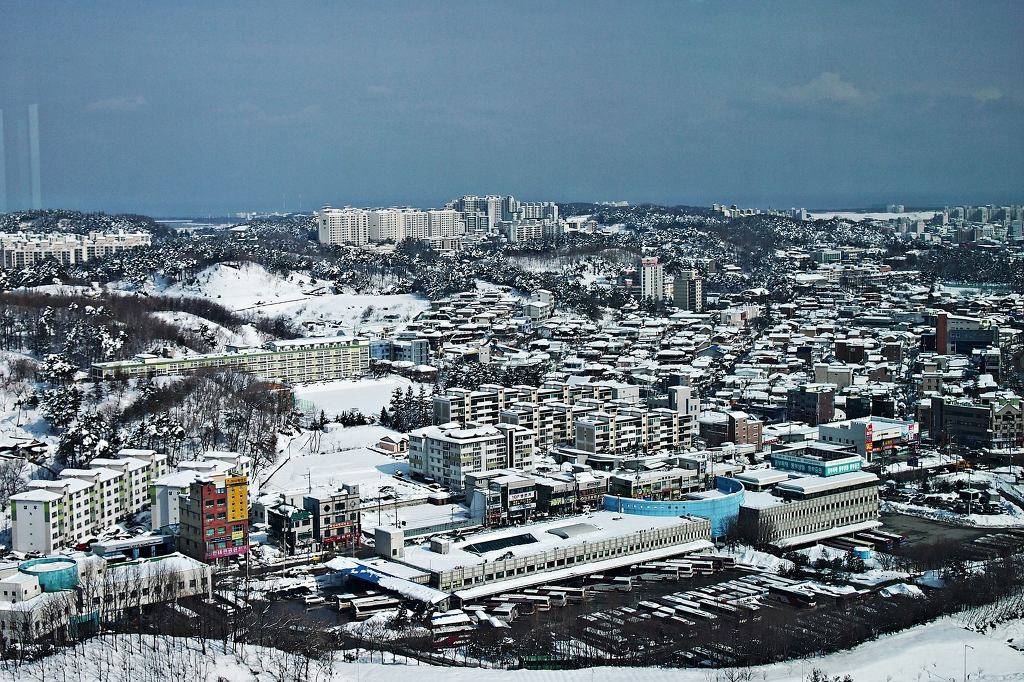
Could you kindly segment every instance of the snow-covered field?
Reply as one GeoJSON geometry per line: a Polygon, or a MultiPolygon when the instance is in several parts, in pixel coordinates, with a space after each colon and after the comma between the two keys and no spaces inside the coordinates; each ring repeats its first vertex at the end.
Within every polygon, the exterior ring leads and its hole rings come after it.
{"type": "Polygon", "coordinates": [[[410,385],[414,392],[418,392],[421,385],[429,393],[433,387],[428,385],[415,383],[403,377],[395,376],[389,376],[378,379],[356,380],[343,380],[300,386],[296,387],[294,391],[297,399],[309,401],[329,416],[333,416],[345,410],[356,409],[368,416],[377,416],[383,408],[389,404],[393,390],[398,388],[405,392],[410,385]]]}
{"type": "Polygon", "coordinates": [[[408,465],[405,459],[400,460],[367,448],[385,435],[397,433],[385,427],[372,425],[339,429],[320,435],[321,440],[318,448],[307,432],[300,438],[279,445],[281,452],[278,465],[262,480],[260,488],[263,492],[295,490],[309,487],[332,487],[344,484],[359,484],[361,497],[365,500],[374,499],[382,494],[380,489],[385,488],[384,495],[391,494],[400,499],[425,499],[430,490],[421,484],[395,478],[394,473],[408,474],[408,465]]]}
{"type": "Polygon", "coordinates": [[[409,320],[429,307],[427,300],[411,295],[378,295],[347,293],[331,293],[330,283],[299,274],[283,277],[270,272],[258,264],[246,262],[239,264],[219,263],[208,267],[186,281],[155,286],[154,292],[174,296],[187,296],[207,298],[237,312],[287,317],[314,333],[358,329],[363,326],[387,323],[392,324],[409,320]]]}
{"type": "Polygon", "coordinates": [[[867,220],[878,220],[882,221],[903,218],[914,220],[929,220],[936,215],[937,211],[923,211],[899,213],[877,212],[857,212],[849,211],[829,212],[810,212],[809,215],[812,220],[822,219],[827,220],[835,218],[850,220],[856,222],[867,220]]]}
{"type": "MultiPolygon", "coordinates": [[[[831,675],[850,675],[855,682],[917,682],[962,679],[966,651],[966,669],[971,682],[1005,682],[1024,679],[1024,655],[1005,640],[1020,633],[1021,621],[1012,621],[984,635],[968,629],[948,618],[878,639],[841,653],[752,668],[749,677],[733,677],[768,682],[804,682],[815,668],[831,675]]],[[[195,640],[125,636],[96,637],[79,647],[63,650],[40,661],[0,671],[0,681],[103,680],[110,682],[144,682],[168,679],[188,679],[194,682],[229,680],[233,682],[285,679],[281,673],[295,674],[298,660],[281,652],[260,647],[207,642],[205,646],[195,640]]],[[[413,676],[420,682],[545,682],[556,680],[571,682],[709,682],[728,679],[722,671],[697,669],[603,668],[562,671],[512,671],[469,668],[450,668],[425,665],[405,666],[401,657],[394,664],[343,662],[340,657],[312,664],[308,672],[311,680],[381,682],[413,676]]]]}

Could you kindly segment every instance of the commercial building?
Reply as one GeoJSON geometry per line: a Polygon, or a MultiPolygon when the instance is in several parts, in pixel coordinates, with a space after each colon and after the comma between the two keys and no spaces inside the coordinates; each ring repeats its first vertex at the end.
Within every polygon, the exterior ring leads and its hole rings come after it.
{"type": "Polygon", "coordinates": [[[930,401],[930,421],[929,436],[934,442],[955,444],[959,446],[1000,449],[1017,447],[1024,443],[1024,407],[1019,396],[1009,393],[983,394],[978,400],[942,396],[933,396],[930,401]]]}
{"type": "Polygon", "coordinates": [[[263,348],[235,348],[223,353],[202,354],[178,358],[165,358],[154,355],[139,355],[130,360],[94,363],[91,369],[92,378],[99,379],[148,378],[195,373],[202,371],[232,371],[252,374],[266,380],[298,384],[360,377],[369,373],[370,345],[366,339],[349,336],[333,336],[268,342],[263,348]]]}
{"type": "Polygon", "coordinates": [[[243,476],[220,479],[202,477],[192,483],[187,494],[180,497],[178,546],[180,551],[204,563],[212,563],[244,554],[249,550],[248,533],[249,521],[248,478],[243,476]]]}
{"type": "Polygon", "coordinates": [[[210,479],[222,484],[228,477],[249,477],[251,473],[251,458],[232,452],[213,451],[205,453],[200,459],[182,461],[177,464],[176,470],[152,481],[149,492],[151,527],[155,532],[175,526],[180,522],[180,496],[189,494],[192,484],[200,479],[210,479]]]}
{"type": "Polygon", "coordinates": [[[999,327],[989,320],[964,316],[952,315],[943,311],[936,314],[935,333],[936,352],[943,355],[948,353],[969,354],[976,349],[980,349],[999,344],[999,327]]]}
{"type": "Polygon", "coordinates": [[[919,436],[917,422],[874,416],[858,418],[818,425],[819,438],[822,442],[854,446],[858,454],[868,461],[882,457],[890,457],[905,452],[907,448],[917,444],[919,436]]]}
{"type": "Polygon", "coordinates": [[[128,233],[123,232],[109,233],[92,232],[87,235],[67,234],[0,233],[0,265],[5,268],[19,268],[50,258],[69,265],[82,263],[108,256],[123,250],[149,246],[151,242],[151,236],[148,232],[128,233]]]}
{"type": "Polygon", "coordinates": [[[325,545],[338,544],[355,544],[359,542],[361,530],[360,525],[360,494],[358,485],[344,485],[334,489],[315,490],[303,498],[303,508],[312,515],[313,526],[312,530],[315,541],[325,545]]]}
{"type": "Polygon", "coordinates": [[[861,470],[863,459],[856,453],[854,444],[827,443],[816,441],[802,441],[774,446],[769,456],[773,467],[779,470],[801,474],[827,477],[861,470]]]}
{"type": "Polygon", "coordinates": [[[414,568],[425,575],[426,584],[436,589],[452,593],[461,600],[468,601],[507,591],[560,580],[710,548],[710,527],[707,520],[693,517],[652,517],[597,511],[585,517],[565,518],[475,534],[455,540],[436,538],[426,543],[404,547],[401,530],[392,529],[389,543],[378,544],[378,553],[392,561],[414,568]]]}

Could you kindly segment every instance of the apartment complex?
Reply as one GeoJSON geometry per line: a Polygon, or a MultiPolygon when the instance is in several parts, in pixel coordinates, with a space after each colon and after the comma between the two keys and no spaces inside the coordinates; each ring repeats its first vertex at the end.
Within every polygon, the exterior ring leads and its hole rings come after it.
{"type": "Polygon", "coordinates": [[[56,480],[33,480],[28,483],[28,490],[11,496],[12,546],[15,551],[49,553],[94,539],[120,521],[144,510],[148,505],[150,483],[167,472],[167,458],[163,454],[145,450],[123,450],[114,458],[96,459],[91,469],[65,469],[56,480]]]}
{"type": "Polygon", "coordinates": [[[407,238],[421,240],[454,238],[465,234],[465,224],[461,212],[451,209],[433,209],[423,210],[405,207],[377,208],[370,209],[347,207],[339,209],[326,206],[316,213],[319,242],[325,244],[344,244],[358,246],[373,242],[400,242],[407,238]]]}
{"type": "Polygon", "coordinates": [[[640,290],[641,298],[649,300],[662,301],[667,298],[666,282],[663,265],[659,261],[657,257],[645,257],[640,260],[640,290]]]}
{"type": "Polygon", "coordinates": [[[228,352],[196,355],[178,358],[167,358],[146,354],[138,355],[132,360],[93,363],[90,374],[97,379],[147,378],[195,373],[201,371],[232,371],[253,374],[265,380],[297,384],[359,377],[369,373],[370,345],[367,339],[347,336],[271,341],[262,348],[232,348],[228,352]]]}
{"type": "Polygon", "coordinates": [[[692,443],[693,417],[667,408],[648,409],[636,406],[625,406],[615,410],[615,403],[609,403],[606,410],[597,411],[576,419],[574,423],[574,447],[582,452],[607,454],[652,453],[688,448],[692,443]]]}
{"type": "Polygon", "coordinates": [[[92,232],[87,235],[71,234],[52,234],[6,233],[0,234],[0,264],[5,268],[18,268],[50,258],[64,264],[77,264],[111,255],[123,250],[151,245],[151,235],[146,232],[130,233],[122,232],[110,233],[92,232]]]}
{"type": "Polygon", "coordinates": [[[323,244],[335,244],[364,245],[369,242],[369,211],[364,209],[348,207],[342,208],[333,208],[325,205],[316,215],[319,242],[323,244]]]}
{"type": "MultiPolygon", "coordinates": [[[[549,381],[540,387],[520,386],[481,385],[477,391],[455,388],[433,398],[434,421],[439,424],[451,421],[492,425],[501,423],[518,425],[532,430],[536,436],[536,448],[544,450],[561,443],[575,443],[578,437],[577,421],[600,412],[614,414],[627,409],[632,417],[623,416],[620,430],[609,425],[593,428],[609,434],[608,438],[601,438],[601,442],[612,439],[616,448],[621,439],[621,449],[628,447],[627,431],[633,429],[635,420],[640,422],[639,437],[647,448],[688,447],[692,442],[696,426],[695,418],[699,403],[692,395],[688,387],[673,387],[676,410],[649,410],[639,405],[638,386],[614,382],[576,383],[549,381]]],[[[600,437],[595,432],[590,440],[596,443],[600,437]]]]}
{"type": "Polygon", "coordinates": [[[463,488],[466,475],[476,473],[508,468],[524,468],[532,465],[535,442],[535,434],[530,429],[510,424],[482,425],[467,423],[450,422],[439,426],[430,426],[417,429],[409,433],[409,457],[410,471],[416,475],[434,480],[449,489],[459,490],[463,488]]]}

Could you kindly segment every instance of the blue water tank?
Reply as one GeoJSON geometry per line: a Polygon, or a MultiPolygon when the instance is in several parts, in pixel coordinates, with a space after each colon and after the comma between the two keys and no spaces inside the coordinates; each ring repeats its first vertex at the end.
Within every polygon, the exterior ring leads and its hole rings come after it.
{"type": "Polygon", "coordinates": [[[53,592],[70,589],[78,585],[79,579],[78,566],[74,560],[62,557],[47,557],[26,561],[19,565],[19,571],[26,574],[35,576],[39,581],[41,589],[45,592],[53,592]]]}

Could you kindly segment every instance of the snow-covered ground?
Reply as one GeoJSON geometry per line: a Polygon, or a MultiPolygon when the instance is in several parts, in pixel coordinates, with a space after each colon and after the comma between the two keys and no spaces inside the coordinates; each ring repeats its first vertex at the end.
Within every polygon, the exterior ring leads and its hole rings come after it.
{"type": "Polygon", "coordinates": [[[190,313],[179,311],[161,311],[152,314],[156,318],[175,325],[182,329],[194,332],[198,335],[211,339],[215,350],[223,350],[227,345],[250,346],[260,346],[268,340],[267,335],[261,333],[250,324],[242,325],[237,332],[199,316],[190,313]]]}
{"type": "Polygon", "coordinates": [[[296,490],[310,487],[334,487],[343,484],[359,484],[361,497],[365,500],[391,495],[399,499],[425,499],[431,490],[425,486],[408,480],[408,464],[405,458],[395,458],[367,448],[385,435],[398,433],[385,427],[373,425],[344,428],[321,434],[319,448],[309,432],[304,432],[302,436],[282,444],[278,463],[261,482],[260,490],[264,492],[296,490]],[[400,472],[405,479],[393,475],[400,472]]]}
{"type": "Polygon", "coordinates": [[[174,296],[186,296],[207,298],[237,312],[287,317],[311,333],[328,333],[404,322],[430,307],[428,301],[412,295],[379,295],[348,293],[332,293],[331,284],[302,274],[293,274],[283,277],[268,271],[257,263],[246,262],[238,264],[217,263],[204,269],[192,278],[168,285],[157,283],[153,292],[174,296]]]}
{"type": "MultiPolygon", "coordinates": [[[[997,514],[958,513],[945,509],[894,501],[882,501],[881,506],[882,511],[906,514],[958,525],[991,528],[1015,528],[1024,527],[1024,509],[1006,499],[997,498],[996,502],[1003,511],[997,514]]],[[[1005,491],[1016,497],[1024,497],[1024,486],[1016,483],[1013,472],[1004,469],[962,471],[935,477],[939,480],[954,483],[959,482],[971,487],[979,487],[1005,491]]],[[[930,494],[936,497],[951,500],[956,498],[956,493],[930,494]]]]}
{"type": "Polygon", "coordinates": [[[378,379],[356,380],[343,380],[306,385],[296,387],[294,392],[297,399],[309,401],[329,416],[333,416],[345,410],[356,409],[368,416],[377,416],[383,408],[389,404],[393,390],[398,388],[405,392],[410,385],[416,393],[421,386],[429,393],[433,388],[428,385],[415,383],[403,377],[393,375],[378,379]]]}
{"type": "MultiPolygon", "coordinates": [[[[966,653],[966,670],[972,682],[1006,682],[1024,679],[1024,654],[1012,647],[1006,639],[1019,636],[1022,621],[1011,621],[985,634],[975,632],[948,618],[868,642],[851,650],[825,656],[751,668],[748,679],[763,682],[804,682],[815,668],[831,675],[850,675],[855,682],[876,682],[961,680],[966,653]]],[[[280,679],[279,672],[294,671],[298,661],[276,650],[246,645],[227,646],[213,641],[203,644],[195,640],[122,636],[97,637],[78,647],[63,650],[40,661],[0,671],[0,680],[11,682],[102,679],[111,682],[134,682],[142,670],[151,672],[145,679],[161,679],[160,671],[174,669],[176,678],[204,682],[227,680],[234,682],[280,679]]],[[[382,682],[414,675],[418,682],[545,682],[556,680],[587,682],[597,679],[607,682],[709,682],[727,679],[722,671],[698,669],[617,668],[613,667],[564,671],[513,671],[416,665],[407,668],[400,657],[394,664],[344,662],[340,656],[311,665],[309,677],[324,681],[360,680],[364,682],[382,682]]]]}

